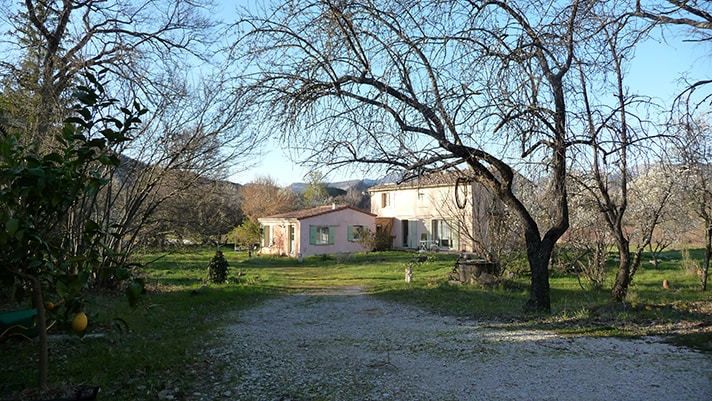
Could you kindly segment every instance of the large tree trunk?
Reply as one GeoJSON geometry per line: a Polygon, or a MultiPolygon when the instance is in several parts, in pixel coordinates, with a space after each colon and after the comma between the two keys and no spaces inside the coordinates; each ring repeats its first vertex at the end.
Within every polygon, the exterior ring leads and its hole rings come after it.
{"type": "Polygon", "coordinates": [[[549,273],[548,267],[553,248],[553,242],[537,240],[527,240],[527,252],[528,260],[532,274],[530,292],[530,297],[525,305],[525,311],[530,312],[551,312],[549,273]]]}

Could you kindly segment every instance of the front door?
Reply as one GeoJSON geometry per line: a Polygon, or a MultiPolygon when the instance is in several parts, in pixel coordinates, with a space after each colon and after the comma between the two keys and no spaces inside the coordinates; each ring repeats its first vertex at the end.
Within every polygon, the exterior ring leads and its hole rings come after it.
{"type": "Polygon", "coordinates": [[[409,220],[408,223],[409,226],[408,231],[408,248],[415,249],[419,248],[419,240],[417,235],[418,221],[416,220],[409,220]]]}
{"type": "Polygon", "coordinates": [[[293,255],[295,251],[295,232],[296,230],[295,225],[289,225],[288,232],[288,239],[289,237],[288,246],[288,253],[289,255],[293,255]]]}

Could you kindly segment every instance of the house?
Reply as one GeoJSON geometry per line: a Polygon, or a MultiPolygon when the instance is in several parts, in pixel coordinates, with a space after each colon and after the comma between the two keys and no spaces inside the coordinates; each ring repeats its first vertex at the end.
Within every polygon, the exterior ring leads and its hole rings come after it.
{"type": "Polygon", "coordinates": [[[376,230],[390,232],[394,249],[407,249],[474,252],[475,243],[482,244],[488,242],[489,232],[488,219],[495,214],[500,204],[482,185],[467,180],[461,181],[456,185],[457,179],[465,176],[459,172],[444,172],[431,174],[401,183],[386,183],[369,188],[371,199],[371,212],[376,215],[376,230]]]}
{"type": "Polygon", "coordinates": [[[262,231],[261,253],[265,254],[284,255],[294,257],[304,257],[314,255],[360,252],[364,250],[358,240],[359,233],[366,229],[375,231],[375,215],[365,211],[349,206],[338,206],[334,204],[258,218],[262,231]]]}

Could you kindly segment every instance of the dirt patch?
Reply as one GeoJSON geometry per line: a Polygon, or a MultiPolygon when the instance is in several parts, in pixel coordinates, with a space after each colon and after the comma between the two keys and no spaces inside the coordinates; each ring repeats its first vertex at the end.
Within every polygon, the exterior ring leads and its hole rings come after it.
{"type": "Polygon", "coordinates": [[[325,291],[280,297],[234,316],[234,321],[226,322],[224,347],[205,351],[212,371],[203,390],[194,391],[187,399],[194,400],[232,399],[251,400],[570,400],[707,400],[712,392],[712,359],[709,355],[666,344],[654,337],[631,340],[611,338],[565,338],[544,330],[514,329],[507,325],[495,325],[435,315],[419,308],[377,300],[354,287],[339,291],[325,291]]]}

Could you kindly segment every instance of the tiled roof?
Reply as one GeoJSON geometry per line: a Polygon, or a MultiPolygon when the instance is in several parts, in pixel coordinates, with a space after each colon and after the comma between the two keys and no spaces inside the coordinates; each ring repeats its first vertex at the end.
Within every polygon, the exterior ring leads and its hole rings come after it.
{"type": "Polygon", "coordinates": [[[262,217],[259,219],[293,219],[300,220],[325,214],[345,210],[350,209],[367,214],[371,214],[371,213],[346,205],[341,206],[335,205],[326,205],[312,208],[299,210],[262,217]]]}

